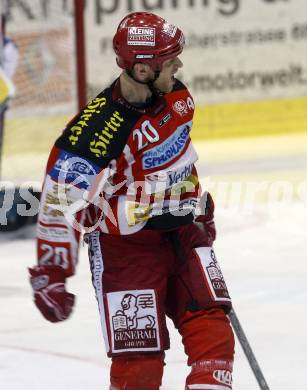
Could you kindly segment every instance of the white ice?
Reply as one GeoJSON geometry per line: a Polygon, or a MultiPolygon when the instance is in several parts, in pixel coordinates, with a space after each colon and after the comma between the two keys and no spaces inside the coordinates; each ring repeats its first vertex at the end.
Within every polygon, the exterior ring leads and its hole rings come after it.
{"type": "MultiPolygon", "coordinates": [[[[275,142],[271,138],[272,154],[232,154],[226,151],[235,143],[223,144],[225,154],[223,158],[206,152],[220,149],[222,142],[209,143],[207,147],[199,144],[201,174],[206,175],[206,164],[212,166],[212,176],[217,180],[241,181],[270,176],[273,181],[285,180],[297,189],[285,202],[278,202],[266,193],[248,211],[242,206],[232,208],[217,201],[217,225],[219,233],[215,248],[232,296],[234,306],[271,390],[307,389],[306,367],[307,357],[307,235],[306,226],[307,186],[303,187],[303,179],[307,180],[307,166],[298,164],[289,170],[267,162],[268,155],[276,158],[276,146],[281,140],[277,137],[275,142]],[[214,176],[214,161],[218,164],[221,172],[223,165],[228,167],[228,176],[214,176]],[[237,172],[240,159],[242,168],[249,161],[252,174],[237,172]],[[235,161],[234,171],[229,173],[229,165],[235,161]],[[268,163],[265,168],[259,163],[264,160],[268,163]]],[[[77,275],[69,281],[69,289],[78,296],[74,315],[68,321],[58,324],[50,324],[42,318],[34,306],[28,281],[27,267],[35,263],[35,246],[32,230],[0,236],[0,390],[108,390],[109,361],[105,355],[97,307],[92,287],[85,247],[81,249],[80,262],[77,275]]],[[[162,390],[183,390],[185,377],[189,371],[185,364],[186,360],[179,337],[169,322],[172,348],[168,353],[162,390]]],[[[259,388],[240,347],[237,342],[234,372],[234,390],[255,390],[259,388]]],[[[278,155],[279,160],[285,161],[306,153],[285,148],[278,155]]],[[[296,145],[301,146],[298,138],[296,145]]]]}

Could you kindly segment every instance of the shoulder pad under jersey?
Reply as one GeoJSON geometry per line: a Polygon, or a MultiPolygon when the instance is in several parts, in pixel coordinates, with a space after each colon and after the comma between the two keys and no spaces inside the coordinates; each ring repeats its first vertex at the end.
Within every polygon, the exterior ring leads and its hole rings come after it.
{"type": "Polygon", "coordinates": [[[173,87],[173,90],[172,91],[186,90],[187,88],[180,80],[175,78],[175,83],[173,87]]]}
{"type": "Polygon", "coordinates": [[[111,88],[107,88],[96,97],[89,102],[86,107],[79,112],[68,124],[61,135],[56,142],[57,147],[93,161],[96,164],[101,167],[107,166],[112,159],[118,158],[124,148],[132,128],[138,120],[141,114],[137,112],[133,112],[129,111],[119,104],[113,101],[111,88]]]}

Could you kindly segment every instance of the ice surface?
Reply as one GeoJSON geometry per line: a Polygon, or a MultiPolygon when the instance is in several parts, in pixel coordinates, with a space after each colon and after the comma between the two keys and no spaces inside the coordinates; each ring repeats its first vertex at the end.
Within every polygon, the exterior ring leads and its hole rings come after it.
{"type": "MultiPolygon", "coordinates": [[[[219,233],[216,245],[216,251],[233,299],[234,306],[266,378],[271,390],[305,389],[307,385],[306,371],[307,351],[307,278],[306,201],[294,196],[284,204],[272,202],[266,197],[260,201],[249,211],[241,207],[233,209],[217,205],[217,224],[219,233]]],[[[60,324],[51,324],[43,319],[33,305],[27,274],[27,266],[33,265],[35,257],[35,248],[32,230],[16,234],[0,235],[0,389],[11,390],[108,390],[109,361],[105,356],[97,306],[91,284],[86,249],[82,247],[78,274],[69,281],[69,289],[77,295],[76,309],[70,320],[60,324]]],[[[162,390],[183,390],[185,377],[189,371],[185,364],[185,357],[179,337],[169,322],[172,347],[168,353],[162,390]]],[[[234,390],[257,390],[258,386],[240,347],[237,342],[234,372],[234,390]]],[[[293,170],[302,174],[297,176],[279,169],[276,174],[274,163],[270,170],[272,179],[307,178],[305,166],[298,164],[293,170]]],[[[258,172],[253,169],[253,175],[269,174],[260,163],[258,172]]],[[[205,175],[204,151],[201,147],[201,173],[205,175]]],[[[255,167],[258,157],[253,156],[255,167]]],[[[238,172],[233,172],[238,180],[238,172]]],[[[277,156],[280,161],[283,154],[277,156]]]]}

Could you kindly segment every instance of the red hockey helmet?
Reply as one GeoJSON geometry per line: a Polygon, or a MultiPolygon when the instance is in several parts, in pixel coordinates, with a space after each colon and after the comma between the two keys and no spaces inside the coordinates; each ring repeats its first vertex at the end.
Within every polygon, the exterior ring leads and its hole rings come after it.
{"type": "Polygon", "coordinates": [[[177,27],[169,23],[162,18],[154,14],[145,12],[135,12],[126,16],[120,23],[113,39],[113,47],[116,54],[117,63],[122,69],[131,70],[135,63],[147,63],[156,72],[161,71],[163,62],[168,59],[176,57],[182,52],[185,41],[182,31],[177,27]]]}

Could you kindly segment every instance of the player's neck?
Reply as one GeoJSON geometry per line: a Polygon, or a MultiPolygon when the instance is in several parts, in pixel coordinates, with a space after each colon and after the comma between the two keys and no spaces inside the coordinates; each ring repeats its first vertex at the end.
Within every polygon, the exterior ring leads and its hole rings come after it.
{"type": "Polygon", "coordinates": [[[148,86],[144,84],[144,85],[136,82],[124,72],[123,72],[120,77],[120,85],[121,93],[125,100],[132,104],[135,103],[144,103],[150,98],[152,94],[148,86]]]}

